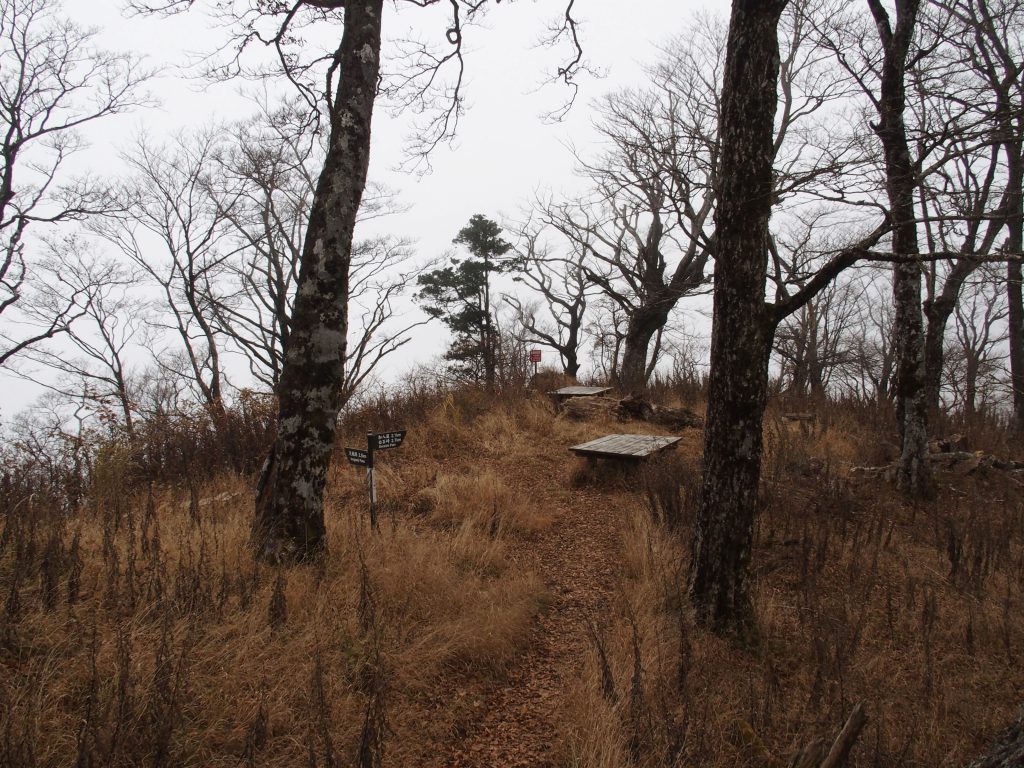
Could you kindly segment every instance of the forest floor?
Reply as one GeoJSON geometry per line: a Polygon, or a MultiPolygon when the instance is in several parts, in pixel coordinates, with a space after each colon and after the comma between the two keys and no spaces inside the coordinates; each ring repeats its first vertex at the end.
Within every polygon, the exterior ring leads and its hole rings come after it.
{"type": "MultiPolygon", "coordinates": [[[[879,463],[888,429],[849,409],[826,411],[811,425],[770,415],[753,561],[754,598],[759,635],[754,646],[741,645],[695,626],[684,595],[702,432],[686,428],[671,458],[632,475],[589,468],[566,448],[611,432],[666,433],[643,422],[570,421],[541,397],[496,402],[471,394],[414,403],[401,417],[409,438],[379,461],[382,526],[377,535],[367,529],[365,476],[340,462],[331,474],[327,510],[331,549],[317,568],[272,569],[253,563],[246,544],[251,516],[250,478],[221,475],[199,487],[139,488],[120,465],[98,466],[91,504],[69,518],[32,499],[8,513],[0,545],[0,732],[0,765],[308,766],[580,766],[780,766],[812,739],[832,740],[858,701],[869,714],[849,766],[959,766],[984,749],[1024,701],[1024,492],[1016,479],[985,466],[940,475],[937,499],[918,505],[901,500],[882,478],[850,475],[852,465],[879,463]]],[[[353,423],[341,444],[359,445],[368,425],[353,423]]]]}
{"type": "MultiPolygon", "coordinates": [[[[550,596],[545,610],[534,619],[526,650],[501,681],[484,686],[477,694],[481,700],[478,717],[464,725],[464,735],[443,751],[445,758],[429,757],[424,764],[463,766],[554,766],[560,739],[558,722],[569,677],[577,672],[591,645],[589,638],[591,627],[607,621],[617,576],[617,563],[621,561],[621,521],[615,518],[620,513],[605,495],[585,490],[572,490],[561,493],[543,493],[544,502],[557,509],[552,526],[533,541],[519,546],[511,555],[517,566],[538,573],[550,596]]],[[[526,488],[557,487],[550,473],[524,478],[526,488]]]]}
{"type": "MultiPolygon", "coordinates": [[[[592,638],[597,629],[609,625],[617,614],[615,603],[623,578],[624,545],[628,517],[638,505],[637,488],[622,487],[631,480],[621,475],[619,468],[601,462],[594,468],[584,468],[582,461],[558,452],[526,464],[516,461],[500,469],[512,476],[513,485],[531,497],[531,502],[553,513],[550,526],[536,536],[518,543],[511,555],[517,567],[537,572],[549,595],[544,611],[534,619],[526,649],[502,679],[478,688],[479,713],[460,728],[460,737],[425,760],[422,765],[443,765],[461,768],[551,766],[564,764],[567,746],[560,726],[575,679],[581,677],[594,645],[592,638]]],[[[675,448],[679,455],[693,459],[699,455],[699,432],[689,432],[675,448]]],[[[641,424],[589,428],[595,437],[609,430],[648,432],[641,424]]],[[[556,451],[565,446],[547,446],[556,451]]]]}

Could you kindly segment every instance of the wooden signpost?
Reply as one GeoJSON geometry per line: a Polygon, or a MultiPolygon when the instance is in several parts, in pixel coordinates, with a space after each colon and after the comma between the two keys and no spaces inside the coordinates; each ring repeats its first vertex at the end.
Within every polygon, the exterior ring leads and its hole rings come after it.
{"type": "Polygon", "coordinates": [[[405,430],[380,433],[367,433],[367,446],[366,450],[348,447],[345,448],[346,457],[349,463],[355,466],[365,466],[367,470],[367,479],[369,494],[369,510],[371,526],[373,530],[378,530],[377,511],[377,494],[374,464],[374,453],[379,450],[386,450],[399,447],[404,440],[406,434],[405,430]]]}

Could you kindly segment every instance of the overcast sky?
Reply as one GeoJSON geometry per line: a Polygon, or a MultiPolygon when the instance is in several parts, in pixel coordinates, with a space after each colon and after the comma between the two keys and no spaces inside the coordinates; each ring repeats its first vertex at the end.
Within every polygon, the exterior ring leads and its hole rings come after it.
{"type": "MultiPolygon", "coordinates": [[[[574,13],[581,23],[580,34],[587,61],[606,75],[600,80],[581,74],[578,100],[564,122],[547,124],[541,116],[564,101],[568,89],[555,83],[538,88],[564,58],[566,51],[537,48],[537,42],[564,9],[564,0],[507,1],[492,8],[482,26],[465,30],[468,108],[453,146],[440,146],[433,154],[429,173],[411,173],[400,168],[412,125],[409,114],[394,115],[379,106],[374,116],[370,177],[397,190],[408,211],[390,218],[388,226],[394,234],[414,238],[418,255],[426,260],[450,249],[453,236],[475,212],[490,216],[515,215],[536,189],[571,190],[575,185],[572,157],[565,147],[571,143],[585,152],[594,141],[588,101],[607,91],[643,81],[643,65],[656,58],[658,46],[681,29],[695,12],[728,13],[728,3],[693,0],[575,0],[574,13]]],[[[150,88],[160,101],[159,106],[108,119],[89,135],[91,147],[78,161],[101,173],[117,172],[118,152],[138,133],[162,134],[244,116],[253,110],[241,91],[255,89],[252,83],[209,84],[182,66],[200,54],[211,51],[226,40],[226,33],[199,10],[170,19],[125,17],[121,3],[112,0],[65,0],[66,12],[84,25],[99,28],[102,46],[145,54],[150,65],[165,70],[150,88]]],[[[384,26],[385,41],[408,36],[444,41],[445,23],[444,8],[423,10],[404,2],[388,5],[384,26]]],[[[28,404],[39,390],[5,376],[0,381],[6,395],[0,405],[4,418],[28,404]]],[[[446,335],[439,326],[423,332],[397,368],[441,352],[446,335]]]]}

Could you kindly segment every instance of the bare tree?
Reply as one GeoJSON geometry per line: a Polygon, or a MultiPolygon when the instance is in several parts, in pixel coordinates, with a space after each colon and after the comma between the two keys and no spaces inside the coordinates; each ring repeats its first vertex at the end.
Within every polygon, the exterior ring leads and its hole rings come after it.
{"type": "Polygon", "coordinates": [[[965,286],[964,294],[955,309],[955,335],[945,356],[945,388],[950,396],[949,408],[960,411],[966,423],[970,425],[978,414],[988,411],[1000,402],[1001,376],[1006,358],[1005,354],[1007,305],[1005,292],[993,274],[982,274],[965,286]]]}
{"type": "MultiPolygon", "coordinates": [[[[880,121],[874,126],[884,152],[889,212],[892,222],[892,249],[904,258],[919,255],[918,235],[914,209],[915,169],[909,146],[904,118],[906,100],[904,76],[909,64],[920,0],[897,0],[895,24],[880,0],[867,0],[881,42],[883,57],[880,68],[878,97],[873,100],[880,121]]],[[[928,425],[921,292],[922,264],[912,258],[894,266],[893,287],[897,352],[896,408],[901,440],[901,454],[897,475],[897,483],[912,495],[923,496],[931,492],[931,481],[927,455],[928,425]]]]}
{"type": "MultiPolygon", "coordinates": [[[[212,196],[229,226],[228,236],[236,245],[227,264],[227,280],[214,297],[214,323],[227,340],[242,351],[255,378],[271,390],[277,387],[289,338],[304,235],[312,205],[318,170],[323,165],[324,149],[320,136],[311,130],[299,105],[293,101],[274,109],[263,105],[259,113],[232,132],[237,136],[217,153],[212,196]]],[[[349,277],[350,326],[344,365],[343,402],[369,377],[380,362],[410,341],[409,331],[424,321],[403,321],[396,315],[394,302],[412,280],[410,241],[387,234],[355,241],[349,277]]],[[[356,226],[400,211],[396,193],[370,183],[362,199],[356,226]]]]}
{"type": "Polygon", "coordinates": [[[611,149],[594,159],[576,158],[593,188],[589,198],[575,203],[548,202],[539,207],[540,220],[561,233],[575,249],[591,257],[581,262],[586,277],[616,303],[626,320],[621,359],[615,367],[616,377],[624,389],[642,388],[658,360],[651,349],[679,300],[702,287],[711,253],[709,237],[718,154],[718,90],[723,60],[722,29],[706,18],[696,18],[687,33],[670,44],[663,61],[648,71],[653,83],[648,88],[617,91],[597,102],[597,128],[611,149]]]}
{"type": "Polygon", "coordinates": [[[323,167],[314,194],[302,252],[291,330],[278,389],[278,433],[259,483],[253,532],[257,551],[265,560],[280,561],[311,558],[326,547],[323,507],[323,492],[341,400],[348,318],[348,295],[353,233],[368,171],[371,121],[379,73],[383,0],[357,0],[345,3],[344,31],[334,58],[341,72],[329,109],[330,134],[323,167]]]}
{"type": "Polygon", "coordinates": [[[352,264],[350,270],[350,333],[345,355],[344,370],[343,395],[345,402],[373,375],[379,363],[388,356],[406,346],[413,339],[408,333],[428,320],[403,319],[395,310],[395,301],[405,293],[423,267],[412,265],[412,250],[406,240],[389,236],[380,236],[357,242],[353,249],[352,264]]]}
{"type": "Polygon", "coordinates": [[[595,285],[617,306],[626,323],[622,343],[622,355],[615,368],[616,378],[624,389],[644,387],[650,365],[650,346],[666,323],[679,298],[693,291],[704,282],[703,266],[707,256],[694,251],[691,261],[685,256],[669,271],[672,256],[680,252],[679,230],[670,220],[666,223],[664,188],[656,181],[644,181],[646,200],[621,200],[595,206],[585,202],[550,204],[537,216],[543,223],[561,235],[585,257],[579,262],[586,281],[595,285]]]}
{"type": "Polygon", "coordinates": [[[907,126],[906,73],[917,69],[933,48],[916,46],[920,0],[896,0],[894,22],[881,0],[866,0],[874,25],[867,24],[861,15],[845,13],[845,6],[833,6],[833,12],[818,22],[821,45],[833,51],[839,64],[861,89],[878,121],[870,123],[882,149],[882,169],[887,201],[884,211],[893,253],[893,295],[897,370],[894,399],[902,451],[897,473],[898,485],[912,495],[927,495],[931,488],[929,467],[927,462],[928,416],[925,368],[925,342],[922,314],[922,284],[923,266],[918,238],[918,221],[915,208],[922,163],[939,142],[932,140],[915,156],[911,154],[911,136],[907,126]]]}
{"type": "MultiPolygon", "coordinates": [[[[787,1],[734,0],[731,17],[722,98],[719,181],[716,202],[714,243],[716,264],[711,355],[701,488],[695,528],[689,590],[699,620],[721,631],[731,631],[749,639],[755,630],[749,582],[754,517],[757,506],[763,442],[762,427],[768,388],[768,363],[775,331],[779,323],[815,298],[840,272],[860,259],[889,230],[886,221],[852,245],[834,254],[791,291],[780,280],[773,304],[765,301],[769,257],[777,258],[768,223],[778,197],[773,168],[779,146],[775,130],[780,64],[778,26],[787,1]]],[[[835,182],[835,168],[823,172],[835,182]]]]}
{"type": "MultiPolygon", "coordinates": [[[[254,44],[266,45],[278,54],[277,71],[295,82],[316,114],[324,114],[328,128],[327,149],[315,191],[303,246],[290,336],[278,388],[278,433],[259,483],[253,531],[254,545],[259,556],[272,561],[304,560],[318,555],[326,547],[323,507],[323,493],[341,399],[347,329],[347,307],[353,232],[368,172],[372,113],[379,88],[383,0],[295,0],[291,2],[252,5],[242,2],[215,3],[235,33],[233,64],[254,44]],[[343,20],[343,33],[336,47],[309,55],[296,44],[301,26],[343,20]]],[[[455,74],[438,119],[427,134],[440,140],[452,130],[461,108],[463,24],[486,7],[484,0],[452,0],[451,24],[445,35],[450,48],[441,58],[417,45],[397,86],[421,104],[436,84],[445,82],[439,72],[451,64],[455,74]]],[[[559,72],[569,82],[583,60],[569,1],[562,33],[576,43],[576,56],[559,72]]],[[[133,6],[144,12],[174,12],[191,8],[193,0],[139,0],[133,6]]],[[[421,7],[438,4],[439,0],[407,0],[408,4],[421,7]]]]}
{"type": "Polygon", "coordinates": [[[832,385],[857,356],[854,336],[851,332],[859,319],[858,310],[864,298],[863,286],[857,281],[837,279],[806,304],[782,322],[775,335],[774,352],[781,362],[783,377],[787,379],[787,391],[792,394],[820,399],[833,389],[832,385]]]}
{"type": "Polygon", "coordinates": [[[626,334],[627,320],[620,306],[606,295],[600,295],[593,304],[589,322],[585,323],[584,330],[591,341],[591,355],[597,372],[603,380],[609,382],[617,380],[622,348],[626,334]]]}
{"type": "Polygon", "coordinates": [[[186,376],[201,401],[215,412],[222,410],[225,385],[218,329],[214,323],[215,290],[225,273],[234,245],[228,241],[225,214],[210,202],[212,163],[219,139],[212,130],[200,133],[179,135],[171,146],[155,146],[142,137],[126,158],[134,174],[122,191],[126,215],[95,223],[94,230],[119,249],[159,290],[167,322],[157,321],[175,336],[188,363],[186,376]]]}
{"type": "MultiPolygon", "coordinates": [[[[1008,254],[1019,254],[1024,248],[1024,85],[1020,76],[1024,68],[1024,36],[1021,32],[1024,6],[1019,0],[961,0],[957,3],[933,0],[939,8],[957,20],[964,28],[964,51],[972,68],[985,85],[988,97],[981,101],[994,141],[1001,149],[1005,166],[1005,189],[999,212],[1006,226],[1006,237],[1001,249],[1008,254]]],[[[1010,258],[1007,263],[1008,335],[1013,401],[1013,428],[1018,438],[1024,434],[1024,303],[1021,289],[1022,279],[1020,262],[1010,258]]]]}
{"type": "Polygon", "coordinates": [[[0,0],[0,210],[0,316],[6,327],[0,334],[0,366],[30,347],[65,332],[83,312],[98,285],[85,283],[55,303],[47,299],[50,315],[31,314],[31,324],[23,310],[40,278],[29,233],[42,225],[76,221],[116,207],[104,184],[95,179],[69,177],[66,160],[85,145],[79,129],[93,122],[123,112],[146,101],[140,87],[148,75],[133,55],[102,51],[94,45],[95,32],[77,26],[59,14],[59,4],[45,0],[0,0]]]}
{"type": "Polygon", "coordinates": [[[987,2],[933,0],[921,9],[922,46],[928,47],[931,65],[911,70],[912,95],[909,107],[915,126],[915,152],[919,169],[918,208],[928,252],[960,253],[960,258],[932,261],[925,270],[925,365],[928,406],[938,410],[946,325],[955,308],[961,290],[984,258],[990,255],[1003,228],[1013,195],[1005,170],[1013,165],[1003,159],[1013,87],[1014,73],[1006,71],[996,47],[1006,53],[1013,44],[1012,30],[1021,23],[1021,10],[1005,4],[999,9],[1000,31],[984,23],[982,16],[987,9],[987,2]]]}
{"type": "MultiPolygon", "coordinates": [[[[718,186],[720,95],[726,36],[719,24],[699,16],[666,50],[662,60],[650,70],[651,86],[612,93],[598,104],[599,130],[612,149],[593,160],[578,159],[594,188],[591,202],[544,206],[547,220],[592,250],[588,277],[619,305],[628,319],[619,377],[626,389],[642,386],[657,362],[649,347],[660,340],[669,316],[682,297],[700,291],[716,247],[710,231],[718,186]]],[[[812,44],[806,16],[820,5],[812,0],[791,3],[779,25],[784,44],[780,61],[779,118],[773,140],[775,200],[785,202],[816,195],[832,197],[845,173],[865,159],[856,133],[826,124],[851,87],[827,65],[812,44]]]]}
{"type": "MultiPolygon", "coordinates": [[[[35,348],[25,352],[29,359],[60,375],[57,381],[41,381],[46,387],[63,395],[71,401],[81,399],[97,410],[109,413],[131,439],[134,434],[137,409],[132,362],[147,345],[149,329],[146,304],[135,293],[140,276],[119,265],[106,262],[91,256],[89,245],[77,236],[49,246],[61,254],[60,260],[51,262],[47,268],[45,286],[39,292],[48,299],[44,306],[33,310],[48,318],[54,305],[61,305],[68,290],[82,290],[82,286],[95,285],[80,321],[68,329],[58,349],[35,348]]],[[[29,374],[22,374],[39,381],[29,374]]]]}
{"type": "Polygon", "coordinates": [[[847,331],[847,358],[837,372],[837,390],[840,395],[849,396],[861,401],[873,401],[882,406],[891,406],[894,386],[895,366],[895,343],[893,337],[893,307],[890,299],[891,285],[888,272],[872,267],[868,273],[856,276],[850,282],[858,299],[854,305],[855,315],[847,331]]]}
{"type": "Polygon", "coordinates": [[[770,218],[773,198],[774,125],[780,57],[777,30],[787,0],[733,0],[722,93],[719,187],[715,216],[716,268],[711,358],[701,491],[694,534],[689,590],[699,620],[721,630],[734,630],[749,637],[754,627],[748,575],[760,473],[763,411],[767,394],[768,363],[772,328],[764,302],[770,218]]]}
{"type": "Polygon", "coordinates": [[[576,378],[580,365],[580,350],[583,340],[584,322],[591,286],[588,281],[584,264],[589,252],[569,241],[566,253],[553,252],[551,243],[543,239],[546,228],[529,223],[520,227],[520,241],[515,247],[517,258],[514,280],[519,281],[541,297],[539,301],[525,301],[516,296],[506,296],[505,300],[514,310],[528,342],[548,347],[558,354],[565,374],[576,378]]]}

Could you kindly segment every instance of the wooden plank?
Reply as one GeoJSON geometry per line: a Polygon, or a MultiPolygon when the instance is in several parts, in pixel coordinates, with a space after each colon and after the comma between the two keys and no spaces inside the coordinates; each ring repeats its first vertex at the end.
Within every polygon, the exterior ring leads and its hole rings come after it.
{"type": "Polygon", "coordinates": [[[562,388],[549,392],[548,394],[554,395],[562,399],[585,396],[597,396],[602,395],[612,390],[612,387],[597,387],[571,386],[562,388]]]}
{"type": "Polygon", "coordinates": [[[605,458],[631,460],[637,460],[646,458],[653,454],[673,447],[679,442],[680,438],[675,436],[612,434],[571,447],[567,450],[578,455],[605,458]]]}

